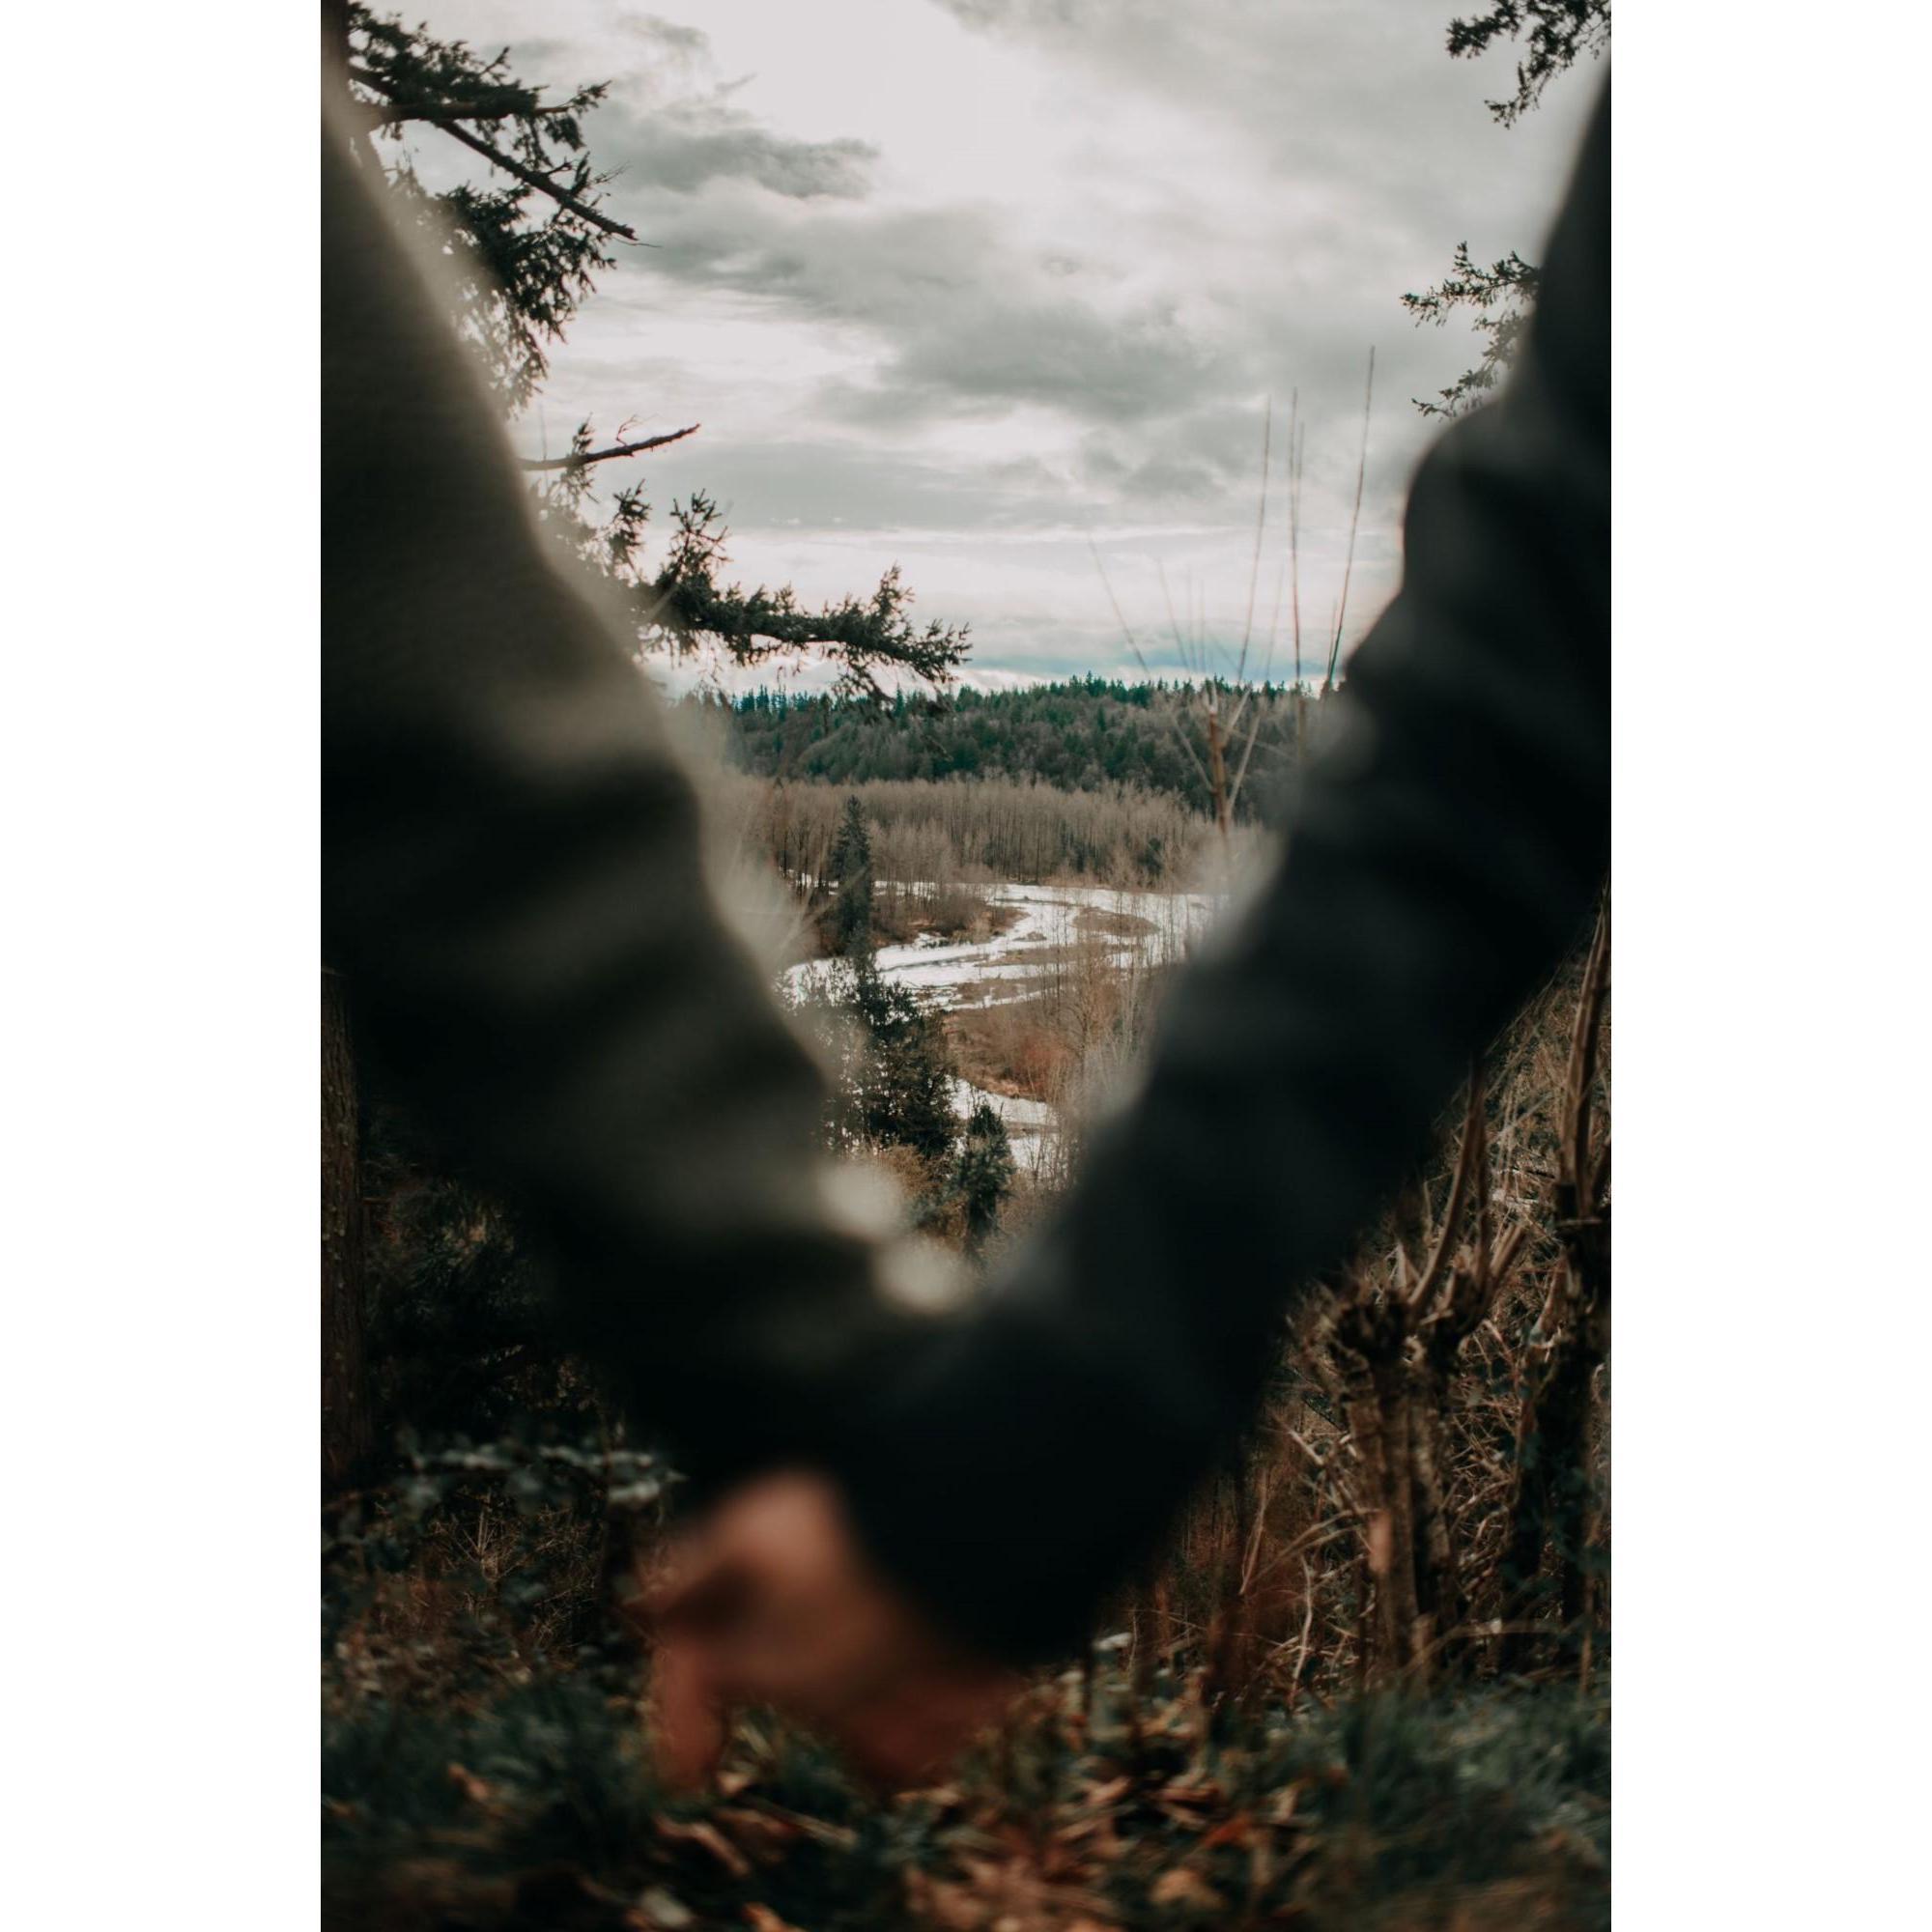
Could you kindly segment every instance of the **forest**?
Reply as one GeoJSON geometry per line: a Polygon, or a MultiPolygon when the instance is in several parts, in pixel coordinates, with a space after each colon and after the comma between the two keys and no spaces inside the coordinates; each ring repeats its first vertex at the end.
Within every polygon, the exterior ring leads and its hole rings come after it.
{"type": "MultiPolygon", "coordinates": [[[[726,762],[756,777],[853,785],[881,781],[933,781],[953,778],[1035,781],[1064,791],[1130,790],[1170,795],[1201,813],[1212,809],[1200,779],[1209,757],[1207,701],[1216,694],[1180,679],[1125,682],[1091,677],[986,693],[968,685],[943,693],[895,694],[889,703],[761,690],[734,699],[700,693],[683,701],[716,721],[726,762]]],[[[1234,807],[1238,819],[1254,820],[1285,793],[1282,781],[1295,751],[1295,709],[1289,685],[1252,686],[1254,712],[1242,743],[1253,742],[1254,788],[1234,807]]],[[[1238,694],[1223,685],[1219,695],[1231,707],[1238,694]]]]}
{"type": "MultiPolygon", "coordinates": [[[[893,1795],[870,1789],[822,1738],[774,1712],[741,1712],[708,1788],[668,1790],[651,1754],[652,1634],[634,1587],[690,1514],[678,1455],[554,1329],[544,1260],[517,1212],[440,1148],[355,1043],[353,992],[323,970],[322,1792],[326,1924],[374,1932],[1124,1932],[1172,1927],[1601,1928],[1609,1915],[1609,916],[1607,895],[1568,955],[1472,1065],[1431,1143],[1339,1267],[1283,1291],[1285,1315],[1254,1425],[1077,1648],[1032,1673],[1017,1706],[937,1782],[893,1795]]],[[[659,441],[585,425],[525,480],[560,569],[588,572],[643,667],[703,644],[774,682],[744,696],[683,699],[709,810],[781,1000],[829,1068],[823,1147],[890,1179],[909,1223],[984,1280],[1052,1220],[1100,1117],[1145,1062],[1167,987],[1257,869],[1278,861],[1306,755],[1321,746],[1347,687],[1346,664],[1284,685],[1236,673],[976,690],[967,627],[922,616],[897,567],[838,598],[736,582],[718,501],[694,487],[656,524],[642,483],[604,484],[659,441]],[[832,667],[833,693],[787,696],[775,670],[807,652],[832,667]]],[[[362,152],[405,220],[448,226],[473,273],[452,321],[510,420],[544,391],[551,356],[625,237],[585,133],[601,88],[555,99],[496,57],[358,4],[330,0],[323,25],[362,152]],[[475,172],[455,189],[426,185],[412,146],[456,132],[475,172]]],[[[1608,39],[1607,5],[1492,8],[1450,35],[1456,58],[1518,43],[1516,114],[1608,39]]],[[[1473,315],[1484,359],[1428,408],[1457,414],[1506,370],[1533,269],[1480,270],[1463,257],[1416,316],[1473,315]]]]}

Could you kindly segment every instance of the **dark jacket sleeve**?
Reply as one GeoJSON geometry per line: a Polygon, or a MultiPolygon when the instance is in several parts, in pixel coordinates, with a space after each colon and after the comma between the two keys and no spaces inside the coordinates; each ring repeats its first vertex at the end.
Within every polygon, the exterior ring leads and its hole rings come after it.
{"type": "Polygon", "coordinates": [[[837,1463],[836,1434],[891,1351],[924,1325],[880,1292],[874,1229],[840,1209],[819,1145],[821,1075],[722,915],[699,864],[698,801],[621,634],[540,530],[493,408],[364,171],[324,135],[323,912],[326,959],[344,975],[360,1039],[451,1151],[517,1202],[551,1253],[574,1339],[628,1383],[652,1426],[701,1467],[740,1466],[781,1455],[837,1463]]]}
{"type": "Polygon", "coordinates": [[[1518,366],[1496,403],[1452,427],[1419,469],[1406,514],[1404,586],[1352,659],[1339,718],[1309,770],[1282,861],[1259,896],[1184,974],[1168,1005],[1141,1096],[1096,1144],[1082,1180],[1048,1232],[905,1393],[883,1452],[860,1467],[855,1505],[879,1557],[960,1633],[1017,1658],[1074,1642],[1100,1598],[1153,1543],[1253,1403],[1280,1350],[1282,1317],[1298,1287],[1334,1263],[1426,1136],[1468,1062],[1577,934],[1607,866],[1609,559],[1608,102],[1605,92],[1547,256],[1542,299],[1518,366]]]}

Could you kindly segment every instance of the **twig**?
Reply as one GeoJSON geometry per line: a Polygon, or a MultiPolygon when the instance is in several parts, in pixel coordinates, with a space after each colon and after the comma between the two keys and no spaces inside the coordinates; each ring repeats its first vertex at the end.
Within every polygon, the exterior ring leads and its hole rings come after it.
{"type": "Polygon", "coordinates": [[[518,458],[519,466],[526,471],[555,471],[580,469],[604,461],[627,457],[673,443],[696,432],[702,424],[695,423],[683,429],[629,442],[623,442],[599,450],[569,454],[563,457],[551,459],[518,458]]]}
{"type": "Polygon", "coordinates": [[[1358,476],[1345,562],[1345,572],[1323,690],[1332,690],[1339,657],[1364,490],[1373,393],[1375,352],[1372,346],[1369,355],[1361,450],[1358,465],[1358,476]]]}
{"type": "MultiPolygon", "coordinates": [[[[1090,548],[1111,607],[1129,648],[1151,684],[1154,674],[1131,628],[1125,619],[1112,587],[1096,546],[1090,540],[1090,548]]],[[[1192,765],[1204,787],[1211,796],[1212,784],[1207,770],[1176,716],[1168,712],[1168,721],[1181,749],[1192,765]]]]}
{"type": "Polygon", "coordinates": [[[1483,1083],[1479,1066],[1472,1071],[1462,1143],[1441,1228],[1432,1255],[1409,1300],[1411,1307],[1422,1307],[1440,1283],[1452,1252],[1477,1157],[1477,1150],[1486,1137],[1483,1083]]]}
{"type": "Polygon", "coordinates": [[[1236,670],[1236,683],[1244,681],[1251,638],[1264,526],[1271,442],[1272,400],[1270,395],[1265,404],[1263,453],[1256,530],[1252,554],[1250,580],[1241,646],[1236,670]]]}
{"type": "Polygon", "coordinates": [[[1294,686],[1298,696],[1302,680],[1302,633],[1299,601],[1298,547],[1301,489],[1305,449],[1305,426],[1298,422],[1298,387],[1292,394],[1289,467],[1289,523],[1290,542],[1289,558],[1292,620],[1294,660],[1294,686]]]}

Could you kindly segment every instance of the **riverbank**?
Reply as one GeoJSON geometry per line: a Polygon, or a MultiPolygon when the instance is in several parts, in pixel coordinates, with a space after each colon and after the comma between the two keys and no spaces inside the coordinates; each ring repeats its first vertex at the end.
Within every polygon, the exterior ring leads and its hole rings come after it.
{"type": "MultiPolygon", "coordinates": [[[[943,1016],[961,1069],[953,1084],[954,1107],[962,1120],[982,1103],[1001,1117],[1021,1167],[1037,1170],[1074,1094],[1074,1055],[1059,1037],[1061,1009],[1139,984],[1183,957],[1208,926],[1220,901],[1205,893],[1009,882],[983,886],[947,886],[948,895],[970,895],[991,914],[992,936],[956,942],[933,933],[875,951],[874,965],[882,979],[906,988],[943,1016]]],[[[795,1002],[833,992],[843,962],[822,957],[794,964],[782,975],[786,997],[795,1002]]],[[[892,894],[936,895],[941,889],[926,881],[880,886],[892,894]]]]}

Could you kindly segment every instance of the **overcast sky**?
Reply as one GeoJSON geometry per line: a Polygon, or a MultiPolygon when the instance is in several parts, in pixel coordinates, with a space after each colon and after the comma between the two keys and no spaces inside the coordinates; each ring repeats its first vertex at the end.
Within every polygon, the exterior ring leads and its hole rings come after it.
{"type": "MultiPolygon", "coordinates": [[[[546,394],[517,428],[527,451],[560,451],[579,419],[651,432],[700,420],[702,434],[640,465],[655,505],[698,486],[727,506],[735,576],[791,582],[812,599],[867,589],[897,560],[924,615],[971,623],[975,683],[1136,668],[1094,564],[1094,549],[1150,661],[1177,664],[1166,610],[1233,645],[1247,607],[1265,399],[1272,395],[1278,434],[1256,630],[1265,636],[1285,549],[1286,416],[1294,388],[1307,424],[1302,549],[1304,632],[1322,629],[1341,583],[1369,348],[1378,352],[1373,435],[1347,634],[1351,644],[1396,585],[1402,490],[1432,430],[1411,406],[1469,366],[1472,337],[1410,326],[1397,297],[1438,279],[1458,240],[1488,261],[1516,246],[1535,260],[1599,76],[1573,72],[1514,130],[1495,127],[1482,102],[1511,90],[1512,55],[1451,63],[1442,43],[1456,0],[671,0],[650,11],[606,0],[419,0],[433,32],[512,48],[515,71],[531,81],[613,83],[586,130],[598,164],[622,170],[608,206],[657,247],[625,248],[557,352],[546,394]]],[[[417,146],[430,174],[440,138],[423,132],[417,146]]]]}

